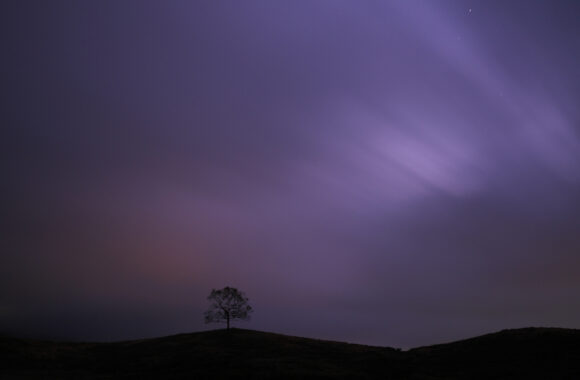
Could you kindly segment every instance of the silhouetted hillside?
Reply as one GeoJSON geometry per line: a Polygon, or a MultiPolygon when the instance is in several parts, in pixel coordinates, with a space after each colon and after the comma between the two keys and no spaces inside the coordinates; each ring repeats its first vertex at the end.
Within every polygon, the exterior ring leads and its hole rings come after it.
{"type": "Polygon", "coordinates": [[[443,378],[499,378],[512,379],[516,378],[551,379],[580,379],[580,330],[549,328],[526,328],[520,329],[506,330],[456,342],[413,349],[407,353],[418,357],[422,372],[433,374],[443,378]]]}
{"type": "Polygon", "coordinates": [[[504,331],[452,343],[418,348],[403,352],[395,349],[351,344],[294,337],[249,330],[235,329],[183,334],[161,338],[111,343],[70,343],[23,340],[11,338],[0,338],[0,375],[1,379],[20,378],[187,378],[368,378],[395,379],[513,379],[517,378],[554,379],[580,379],[580,330],[528,328],[504,331]]]}

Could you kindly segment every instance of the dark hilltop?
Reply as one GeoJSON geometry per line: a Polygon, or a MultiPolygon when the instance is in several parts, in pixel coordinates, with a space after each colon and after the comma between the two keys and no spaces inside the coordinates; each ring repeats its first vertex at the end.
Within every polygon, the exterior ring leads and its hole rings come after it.
{"type": "Polygon", "coordinates": [[[109,343],[77,343],[30,340],[0,337],[0,378],[5,379],[42,379],[173,378],[259,378],[357,378],[408,379],[580,379],[580,330],[551,328],[526,328],[502,331],[456,342],[404,350],[386,347],[379,347],[303,338],[243,329],[219,330],[177,335],[159,338],[109,343]]]}

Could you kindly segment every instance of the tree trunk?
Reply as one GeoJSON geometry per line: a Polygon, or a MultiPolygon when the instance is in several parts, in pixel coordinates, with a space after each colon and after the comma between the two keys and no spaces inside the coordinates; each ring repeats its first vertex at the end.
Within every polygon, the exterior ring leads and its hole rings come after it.
{"type": "Polygon", "coordinates": [[[229,314],[226,315],[227,323],[227,330],[231,329],[230,328],[230,319],[229,314]]]}

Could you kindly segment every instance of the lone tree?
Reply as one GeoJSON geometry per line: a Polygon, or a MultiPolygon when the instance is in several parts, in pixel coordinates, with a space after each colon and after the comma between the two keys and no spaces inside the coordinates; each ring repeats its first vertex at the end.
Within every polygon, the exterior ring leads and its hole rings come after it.
{"type": "Polygon", "coordinates": [[[228,331],[230,327],[230,320],[237,319],[244,320],[248,320],[253,309],[248,303],[249,300],[244,293],[233,287],[226,287],[219,290],[213,289],[207,299],[211,302],[210,308],[205,312],[205,323],[218,322],[226,322],[228,331]]]}

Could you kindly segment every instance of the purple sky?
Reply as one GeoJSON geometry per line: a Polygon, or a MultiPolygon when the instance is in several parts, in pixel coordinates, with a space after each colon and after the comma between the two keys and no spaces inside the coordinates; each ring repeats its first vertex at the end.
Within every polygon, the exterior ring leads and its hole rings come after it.
{"type": "Polygon", "coordinates": [[[530,326],[580,327],[580,31],[578,1],[566,1],[274,1],[4,1],[0,7],[2,98],[1,162],[3,177],[0,260],[0,330],[15,334],[70,339],[111,340],[155,336],[219,327],[202,323],[210,289],[231,285],[245,291],[256,311],[251,321],[236,326],[310,337],[401,347],[438,343],[507,328],[530,326]]]}

